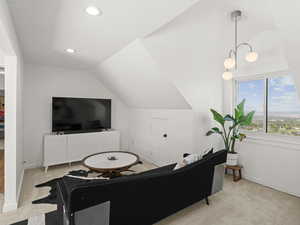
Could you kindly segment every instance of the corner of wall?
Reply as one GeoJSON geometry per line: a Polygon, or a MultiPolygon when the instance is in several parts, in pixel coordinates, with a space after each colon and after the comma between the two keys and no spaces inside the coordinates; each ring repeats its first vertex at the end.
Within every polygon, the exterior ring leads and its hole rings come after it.
{"type": "Polygon", "coordinates": [[[3,206],[3,208],[2,212],[4,213],[12,211],[17,209],[18,204],[16,203],[18,202],[5,202],[3,206]]]}
{"type": "Polygon", "coordinates": [[[18,208],[18,204],[22,190],[24,176],[25,168],[23,165],[22,169],[19,182],[19,186],[17,188],[17,192],[16,201],[5,201],[4,199],[4,203],[2,211],[3,213],[15,210],[18,208]]]}
{"type": "Polygon", "coordinates": [[[17,202],[19,202],[20,197],[22,189],[24,177],[25,169],[24,165],[21,170],[21,176],[20,174],[19,184],[17,188],[17,202]]]}

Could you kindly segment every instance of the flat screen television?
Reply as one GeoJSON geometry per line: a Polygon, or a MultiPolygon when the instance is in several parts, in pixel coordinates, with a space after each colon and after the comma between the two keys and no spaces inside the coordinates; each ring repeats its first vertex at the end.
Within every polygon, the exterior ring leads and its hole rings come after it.
{"type": "Polygon", "coordinates": [[[93,132],[100,131],[111,128],[111,99],[103,99],[81,98],[54,97],[53,97],[52,100],[52,132],[76,133],[87,132],[93,132]]]}

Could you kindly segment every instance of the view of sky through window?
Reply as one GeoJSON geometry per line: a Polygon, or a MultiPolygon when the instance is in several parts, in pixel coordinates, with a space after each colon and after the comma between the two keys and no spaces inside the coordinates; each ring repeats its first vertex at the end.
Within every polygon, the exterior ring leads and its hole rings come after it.
{"type": "Polygon", "coordinates": [[[252,110],[256,111],[253,121],[253,124],[244,128],[253,131],[264,131],[264,121],[267,126],[267,133],[273,133],[289,135],[300,136],[300,103],[299,96],[291,76],[282,76],[280,77],[272,77],[267,79],[263,79],[244,81],[237,81],[237,97],[238,103],[245,99],[246,99],[245,109],[247,113],[252,110]],[[267,120],[266,122],[264,112],[268,112],[267,120]],[[265,89],[265,81],[268,85],[268,90],[265,89]],[[268,95],[267,104],[265,102],[265,96],[268,95]]]}
{"type": "Polygon", "coordinates": [[[252,80],[248,81],[242,81],[238,82],[238,97],[237,99],[239,104],[244,98],[246,101],[245,106],[245,110],[246,112],[255,111],[255,116],[254,116],[252,125],[245,127],[245,129],[255,131],[263,131],[264,109],[265,87],[265,81],[263,80],[252,80]]]}
{"type": "Polygon", "coordinates": [[[294,135],[300,135],[300,103],[298,94],[295,86],[292,77],[288,76],[283,77],[269,78],[268,103],[268,133],[276,133],[294,135]]]}

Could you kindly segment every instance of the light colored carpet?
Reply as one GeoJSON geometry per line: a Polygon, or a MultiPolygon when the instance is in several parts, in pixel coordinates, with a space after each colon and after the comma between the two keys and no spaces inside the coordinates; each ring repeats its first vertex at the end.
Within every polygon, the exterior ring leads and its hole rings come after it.
{"type": "MultiPolygon", "coordinates": [[[[224,190],[210,197],[210,206],[207,206],[204,201],[195,204],[163,220],[155,225],[249,225],[300,225],[300,198],[288,195],[245,180],[242,180],[236,183],[232,181],[232,177],[226,176],[224,190]]],[[[4,214],[0,214],[0,225],[6,225],[26,219],[30,217],[38,215],[55,210],[57,206],[49,205],[32,205],[31,201],[48,195],[49,188],[34,188],[35,185],[66,174],[68,171],[83,168],[78,164],[71,167],[66,166],[58,166],[50,168],[46,175],[42,169],[34,169],[26,171],[24,181],[20,202],[20,208],[16,211],[4,214]]],[[[138,165],[132,168],[137,171],[144,171],[155,167],[153,164],[145,163],[142,165],[138,165]]],[[[0,196],[0,205],[4,198],[0,196]]]]}

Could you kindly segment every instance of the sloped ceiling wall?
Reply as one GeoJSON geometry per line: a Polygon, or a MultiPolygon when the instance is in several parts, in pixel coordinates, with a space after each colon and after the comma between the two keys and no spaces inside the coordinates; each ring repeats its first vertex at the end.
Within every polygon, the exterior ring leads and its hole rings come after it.
{"type": "Polygon", "coordinates": [[[190,109],[190,106],[172,83],[172,81],[168,80],[162,76],[161,72],[156,63],[140,41],[137,40],[107,60],[98,67],[98,70],[101,80],[123,99],[129,106],[136,108],[147,108],[170,109],[190,109]]]}
{"type": "MultiPolygon", "coordinates": [[[[136,73],[135,80],[137,84],[150,74],[148,68],[155,66],[156,82],[161,79],[173,85],[195,111],[204,111],[211,107],[221,109],[222,84],[223,62],[233,44],[234,32],[234,25],[230,18],[230,12],[236,9],[241,9],[244,13],[244,18],[239,23],[239,41],[250,42],[259,54],[259,60],[254,63],[247,63],[244,58],[248,49],[241,49],[239,56],[239,69],[234,75],[254,75],[278,71],[291,70],[300,88],[300,79],[297,75],[300,71],[297,54],[300,49],[300,27],[295,20],[298,16],[299,3],[290,0],[286,1],[254,0],[250,2],[246,0],[234,1],[200,1],[169,23],[139,41],[135,46],[143,50],[148,56],[141,61],[137,51],[132,51],[134,44],[132,44],[99,65],[99,76],[123,96],[125,101],[137,107],[146,107],[145,102],[149,101],[149,96],[153,95],[152,103],[158,97],[152,92],[144,93],[139,91],[144,90],[143,86],[130,94],[132,82],[120,84],[120,79],[136,73]],[[121,60],[124,68],[126,64],[126,73],[119,70],[121,60]],[[135,58],[140,61],[128,63],[129,58],[135,58]],[[140,70],[135,69],[138,62],[140,70]],[[120,91],[122,88],[128,91],[120,91]],[[123,59],[119,56],[123,54],[123,59]]],[[[180,96],[176,94],[173,99],[169,101],[171,94],[158,104],[148,104],[147,107],[161,108],[163,101],[170,103],[180,96]]],[[[154,90],[155,83],[143,82],[150,89],[154,90]]],[[[173,108],[183,108],[185,107],[174,104],[173,108]]]]}
{"type": "Polygon", "coordinates": [[[221,24],[223,15],[218,13],[216,9],[208,11],[203,8],[201,4],[197,4],[196,6],[186,12],[175,20],[149,36],[143,39],[143,43],[149,52],[157,62],[167,78],[173,81],[175,85],[195,111],[203,111],[207,112],[210,107],[221,109],[221,103],[220,99],[222,90],[222,80],[220,75],[222,72],[222,65],[215,63],[221,60],[220,50],[222,46],[219,44],[227,41],[225,40],[219,41],[223,31],[221,24]]]}
{"type": "MultiPolygon", "coordinates": [[[[162,27],[157,31],[142,39],[138,43],[134,43],[104,62],[99,67],[100,80],[105,80],[109,86],[113,86],[115,91],[121,96],[124,97],[124,101],[144,109],[144,104],[151,99],[153,109],[164,109],[169,103],[182,98],[189,104],[194,113],[195,127],[191,131],[195,136],[196,145],[198,150],[207,148],[210,144],[214,142],[214,138],[209,139],[204,135],[211,125],[209,108],[214,108],[220,111],[222,110],[222,80],[221,76],[223,67],[222,63],[218,64],[216,62],[222,62],[224,56],[220,53],[225,42],[230,43],[230,37],[223,37],[222,41],[219,40],[224,31],[223,25],[224,15],[219,13],[220,8],[208,11],[200,3],[170,23],[162,27]],[[182,96],[178,96],[175,91],[170,92],[161,102],[155,102],[157,91],[165,89],[167,83],[162,86],[157,86],[157,82],[168,81],[182,96]],[[145,82],[141,89],[137,89],[135,93],[132,93],[133,84],[137,81],[139,85],[141,82],[145,82]],[[153,64],[158,71],[154,73],[151,72],[149,65],[154,68],[153,64]],[[148,82],[145,78],[149,79],[149,77],[155,77],[155,82],[148,82]],[[146,86],[151,88],[150,92],[146,94],[144,90],[146,86]],[[147,57],[141,57],[140,52],[141,48],[147,57]],[[137,74],[134,76],[135,82],[127,80],[132,78],[132,74],[137,74]],[[135,59],[134,63],[128,61],[133,58],[135,59]],[[120,55],[124,55],[121,59],[120,55]],[[133,100],[136,104],[132,104],[133,100]]],[[[176,109],[182,109],[182,106],[177,105],[176,109]]]]}
{"type": "MultiPolygon", "coordinates": [[[[222,64],[213,63],[223,60],[219,52],[222,46],[223,42],[229,42],[229,38],[224,38],[221,43],[219,40],[224,30],[222,22],[224,15],[219,13],[220,9],[207,11],[201,4],[197,4],[175,20],[164,26],[155,32],[144,38],[131,44],[98,66],[99,78],[112,88],[117,93],[131,106],[139,108],[150,108],[163,109],[167,108],[182,109],[191,108],[197,111],[205,111],[206,115],[210,107],[221,109],[222,78],[221,80],[222,64]],[[132,84],[136,84],[133,90],[132,84]]],[[[214,5],[215,1],[210,4],[214,5]]]]}
{"type": "MultiPolygon", "coordinates": [[[[230,18],[230,12],[236,9],[240,9],[245,13],[243,19],[239,24],[239,41],[250,42],[259,54],[259,60],[254,63],[247,63],[244,58],[248,49],[241,49],[239,57],[239,69],[234,75],[241,75],[250,76],[264,73],[290,70],[294,76],[298,87],[300,87],[300,68],[298,60],[298,54],[300,46],[300,26],[295,25],[296,21],[299,3],[295,4],[290,1],[282,3],[266,0],[254,0],[250,2],[245,0],[233,1],[200,1],[171,22],[137,42],[129,46],[102,63],[99,67],[100,79],[104,79],[108,85],[113,87],[120,96],[124,97],[124,101],[135,107],[144,108],[164,108],[164,105],[170,106],[170,102],[183,102],[181,97],[174,93],[180,93],[185,100],[191,107],[195,113],[195,124],[201,124],[201,127],[195,126],[195,133],[197,141],[196,146],[202,146],[207,145],[207,137],[203,136],[211,125],[209,107],[221,111],[227,108],[231,108],[223,98],[223,81],[221,77],[224,70],[223,62],[233,44],[234,32],[234,25],[230,18]],[[165,87],[155,88],[159,80],[169,82],[178,92],[174,90],[164,97],[159,103],[154,101],[158,98],[156,91],[165,87]],[[144,83],[135,92],[131,91],[133,84],[144,83]],[[144,79],[149,76],[155,76],[155,82],[149,82],[144,79]],[[140,53],[137,49],[143,49],[143,54],[148,56],[141,60],[140,53]],[[134,80],[127,82],[134,73],[134,80]],[[153,70],[155,64],[155,73],[148,72],[153,70]],[[145,93],[145,88],[151,90],[145,93]],[[136,59],[129,63],[132,58],[136,59]]],[[[179,109],[186,105],[171,105],[179,109]]],[[[232,97],[224,95],[227,99],[232,97]]]]}

